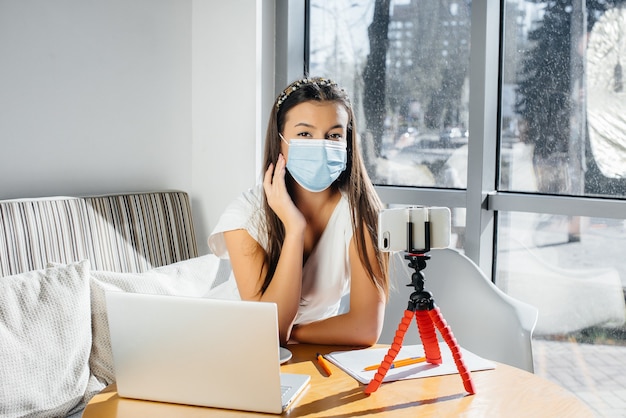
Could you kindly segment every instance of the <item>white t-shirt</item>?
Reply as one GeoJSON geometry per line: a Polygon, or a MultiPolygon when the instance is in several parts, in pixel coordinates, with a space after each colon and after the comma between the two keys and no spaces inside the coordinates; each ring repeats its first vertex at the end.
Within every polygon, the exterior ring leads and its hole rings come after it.
{"type": "MultiPolygon", "coordinates": [[[[325,230],[304,265],[302,273],[302,288],[300,304],[295,322],[297,324],[305,324],[333,316],[338,313],[342,296],[349,294],[350,282],[349,247],[353,232],[351,223],[349,203],[343,194],[329,220],[325,230]]],[[[264,209],[262,203],[263,192],[262,184],[244,193],[227,207],[208,239],[209,246],[214,254],[222,258],[229,258],[223,232],[244,228],[263,248],[267,249],[264,209]]],[[[239,299],[239,295],[233,273],[215,294],[217,297],[239,299]]]]}

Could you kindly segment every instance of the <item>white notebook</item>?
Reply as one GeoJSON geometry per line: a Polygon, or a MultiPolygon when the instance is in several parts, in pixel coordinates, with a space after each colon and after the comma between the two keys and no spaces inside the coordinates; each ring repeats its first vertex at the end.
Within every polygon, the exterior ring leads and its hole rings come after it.
{"type": "MultiPolygon", "coordinates": [[[[389,350],[388,348],[368,348],[348,351],[336,351],[324,356],[330,361],[342,369],[358,381],[367,385],[374,377],[377,370],[365,371],[366,367],[380,364],[389,350]]],[[[434,365],[424,362],[396,368],[390,368],[385,375],[383,382],[389,382],[397,380],[410,379],[459,373],[451,352],[445,341],[439,343],[442,359],[442,364],[434,365]]],[[[496,368],[494,363],[476,355],[469,351],[461,348],[461,352],[465,365],[469,371],[486,370],[496,368]]],[[[399,360],[414,357],[424,357],[423,345],[408,345],[401,348],[394,360],[399,360]]]]}
{"type": "Polygon", "coordinates": [[[310,381],[310,375],[280,374],[280,361],[276,305],[272,303],[223,300],[114,292],[106,292],[106,300],[118,395],[123,397],[182,404],[281,414],[310,381]]]}

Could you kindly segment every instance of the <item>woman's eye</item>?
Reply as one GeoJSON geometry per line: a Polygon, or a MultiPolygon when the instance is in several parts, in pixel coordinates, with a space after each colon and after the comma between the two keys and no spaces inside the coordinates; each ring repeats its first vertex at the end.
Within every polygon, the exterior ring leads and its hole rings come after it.
{"type": "Polygon", "coordinates": [[[332,140],[342,140],[343,137],[341,133],[333,133],[328,135],[328,138],[332,140]]]}
{"type": "Polygon", "coordinates": [[[301,132],[296,135],[299,137],[309,137],[311,136],[309,132],[301,132]]]}

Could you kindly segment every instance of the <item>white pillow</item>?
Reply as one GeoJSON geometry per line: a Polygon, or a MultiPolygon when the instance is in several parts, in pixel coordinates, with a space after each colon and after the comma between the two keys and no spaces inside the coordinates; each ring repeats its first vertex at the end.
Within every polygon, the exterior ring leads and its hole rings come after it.
{"type": "Polygon", "coordinates": [[[104,387],[90,376],[89,359],[91,344],[89,278],[89,261],[67,264],[0,278],[0,417],[20,417],[24,416],[53,417],[65,416],[83,407],[88,399],[104,387]]]}
{"type": "Polygon", "coordinates": [[[122,291],[136,293],[156,294],[201,297],[208,296],[219,269],[220,261],[215,255],[209,254],[161,267],[142,273],[120,273],[101,271],[91,271],[91,301],[93,342],[90,361],[91,371],[99,380],[107,385],[115,381],[115,377],[106,309],[105,291],[122,291]]]}

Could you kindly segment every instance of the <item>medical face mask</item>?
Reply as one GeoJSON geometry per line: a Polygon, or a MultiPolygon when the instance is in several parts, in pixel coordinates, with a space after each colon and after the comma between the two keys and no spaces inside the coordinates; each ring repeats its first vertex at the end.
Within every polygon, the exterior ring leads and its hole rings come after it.
{"type": "Polygon", "coordinates": [[[347,146],[345,142],[317,139],[293,139],[288,143],[289,148],[286,167],[293,178],[305,189],[314,192],[319,192],[327,189],[339,176],[346,169],[347,159],[347,146]]]}

